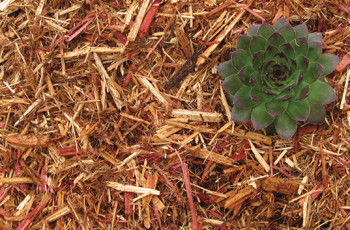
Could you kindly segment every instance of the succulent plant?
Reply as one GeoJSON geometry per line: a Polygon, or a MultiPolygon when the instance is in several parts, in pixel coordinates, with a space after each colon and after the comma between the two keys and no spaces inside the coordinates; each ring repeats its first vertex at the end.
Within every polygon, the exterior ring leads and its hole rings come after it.
{"type": "Polygon", "coordinates": [[[223,86],[233,104],[232,113],[232,119],[239,122],[251,121],[256,130],[268,127],[274,127],[278,134],[286,139],[290,139],[296,131],[298,121],[305,121],[313,124],[323,122],[325,115],[324,105],[336,101],[336,96],[332,88],[324,81],[324,77],[332,72],[339,62],[339,58],[331,54],[322,54],[322,33],[309,33],[305,23],[293,27],[285,18],[282,17],[272,25],[264,23],[260,25],[250,25],[247,35],[239,35],[237,43],[237,50],[231,53],[231,59],[221,64],[217,68],[220,75],[224,78],[223,86]]]}

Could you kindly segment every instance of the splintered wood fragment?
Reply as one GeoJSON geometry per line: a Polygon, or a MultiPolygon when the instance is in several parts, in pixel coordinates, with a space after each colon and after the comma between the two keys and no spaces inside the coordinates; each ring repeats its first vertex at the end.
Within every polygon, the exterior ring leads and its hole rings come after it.
{"type": "Polygon", "coordinates": [[[161,211],[165,209],[166,207],[161,200],[157,197],[153,197],[152,200],[153,205],[157,206],[158,210],[161,211]]]}
{"type": "Polygon", "coordinates": [[[176,86],[184,79],[185,79],[188,74],[192,73],[195,69],[196,63],[198,58],[200,54],[204,49],[203,45],[199,48],[197,48],[190,58],[187,60],[186,61],[181,67],[170,79],[164,86],[165,89],[168,90],[176,86]]]}
{"type": "Polygon", "coordinates": [[[347,91],[350,79],[350,67],[347,71],[346,76],[345,85],[343,91],[342,99],[340,105],[340,109],[344,109],[344,106],[346,102],[346,95],[348,91],[347,91]]]}
{"type": "Polygon", "coordinates": [[[98,53],[94,53],[94,57],[97,69],[98,69],[98,71],[102,77],[106,81],[107,87],[108,88],[116,106],[117,106],[118,109],[121,109],[123,105],[123,101],[121,99],[120,93],[119,93],[114,84],[116,84],[110,77],[107,72],[103,65],[101,60],[97,54],[98,53]]]}
{"type": "Polygon", "coordinates": [[[46,194],[48,195],[44,195],[40,202],[27,216],[17,227],[16,229],[19,230],[23,230],[28,228],[34,219],[45,207],[50,200],[50,194],[46,194]]]}
{"type": "Polygon", "coordinates": [[[118,169],[119,169],[125,165],[140,154],[141,152],[142,151],[137,151],[133,153],[122,161],[121,164],[118,165],[118,169]]]}
{"type": "MultiPolygon", "coordinates": [[[[330,155],[334,155],[339,156],[343,154],[344,153],[337,153],[326,149],[322,149],[323,152],[330,155]]],[[[321,151],[319,147],[307,144],[306,146],[310,148],[315,151],[321,151]]]]}
{"type": "Polygon", "coordinates": [[[194,111],[182,109],[174,109],[173,111],[172,109],[171,115],[172,117],[181,118],[186,118],[193,121],[212,122],[220,122],[222,119],[222,114],[220,114],[216,112],[210,112],[194,111]]]}
{"type": "Polygon", "coordinates": [[[144,123],[148,125],[152,124],[151,123],[145,120],[134,116],[126,113],[121,112],[123,113],[120,113],[120,116],[127,118],[128,118],[135,121],[144,123]]]}
{"type": "Polygon", "coordinates": [[[189,143],[200,134],[198,133],[200,132],[196,131],[195,132],[182,141],[180,143],[181,146],[178,148],[181,148],[187,144],[189,143]]]}
{"type": "Polygon", "coordinates": [[[0,5],[0,11],[4,11],[10,4],[11,3],[15,0],[5,0],[1,2],[0,5]]]}
{"type": "Polygon", "coordinates": [[[203,110],[203,93],[202,86],[198,81],[195,85],[194,90],[196,90],[197,94],[196,92],[197,104],[197,109],[199,110],[203,110]]]}
{"type": "Polygon", "coordinates": [[[160,195],[160,191],[158,190],[148,188],[140,187],[129,185],[124,185],[116,182],[108,181],[107,182],[107,186],[120,191],[136,193],[141,193],[139,194],[147,193],[151,195],[160,195]]]}
{"type": "Polygon", "coordinates": [[[55,31],[55,30],[63,33],[66,33],[68,30],[61,26],[55,23],[51,20],[45,19],[45,21],[44,19],[45,23],[55,31]]]}
{"type": "Polygon", "coordinates": [[[221,220],[213,219],[203,218],[203,221],[206,223],[213,225],[219,225],[219,226],[224,224],[225,222],[221,220]]]}
{"type": "Polygon", "coordinates": [[[47,0],[40,0],[40,2],[38,6],[37,7],[35,14],[36,17],[39,17],[41,14],[44,7],[44,5],[46,1],[47,0]]]}
{"type": "Polygon", "coordinates": [[[145,58],[145,60],[149,58],[149,57],[160,43],[162,41],[163,37],[160,37],[159,39],[147,54],[145,58]]]}
{"type": "Polygon", "coordinates": [[[175,30],[175,34],[182,49],[184,53],[186,58],[190,58],[192,53],[191,50],[190,42],[187,36],[184,31],[183,27],[177,27],[175,30]]]}
{"type": "Polygon", "coordinates": [[[209,190],[202,187],[196,184],[192,183],[191,184],[191,185],[202,190],[211,195],[212,195],[224,198],[228,198],[230,196],[226,196],[228,195],[222,193],[209,190]]]}
{"type": "Polygon", "coordinates": [[[337,3],[337,1],[333,0],[332,0],[333,4],[335,4],[337,7],[345,12],[350,15],[350,9],[347,7],[343,5],[337,3]]]}
{"type": "Polygon", "coordinates": [[[235,194],[231,197],[225,200],[224,207],[227,208],[232,207],[230,206],[235,206],[243,202],[248,199],[255,193],[256,193],[256,189],[255,188],[251,186],[248,186],[237,192],[239,193],[235,194]]]}
{"type": "Polygon", "coordinates": [[[302,227],[305,228],[308,226],[309,220],[309,216],[310,212],[309,212],[311,204],[310,200],[311,202],[310,196],[307,196],[305,201],[302,206],[303,208],[303,220],[302,227]]]}
{"type": "Polygon", "coordinates": [[[206,127],[204,126],[196,126],[183,123],[175,121],[168,120],[164,121],[169,125],[175,127],[179,127],[192,130],[201,132],[205,132],[209,133],[214,132],[214,130],[206,127]]]}
{"type": "Polygon", "coordinates": [[[234,1],[236,0],[231,0],[227,1],[219,6],[213,9],[208,13],[206,15],[207,19],[208,18],[216,13],[221,11],[222,10],[226,8],[230,5],[236,2],[234,1]]]}
{"type": "Polygon", "coordinates": [[[191,185],[189,169],[187,164],[181,161],[181,165],[183,174],[185,187],[188,200],[188,203],[190,207],[190,211],[192,219],[192,228],[197,230],[198,226],[196,211],[194,204],[193,195],[191,185]]]}
{"type": "Polygon", "coordinates": [[[115,166],[118,166],[119,163],[116,161],[116,159],[107,152],[105,152],[101,151],[100,153],[99,151],[100,156],[104,158],[105,160],[109,162],[115,166]]]}
{"type": "Polygon", "coordinates": [[[0,178],[0,184],[2,183],[6,184],[10,184],[27,183],[34,183],[34,180],[32,178],[28,177],[18,177],[8,178],[2,177],[4,178],[0,178]]]}
{"type": "Polygon", "coordinates": [[[159,138],[163,139],[169,137],[171,135],[176,133],[182,129],[183,128],[176,127],[169,125],[164,125],[166,126],[162,126],[158,131],[157,129],[156,134],[159,138]]]}
{"type": "MultiPolygon", "coordinates": [[[[224,39],[231,31],[234,27],[240,20],[246,11],[247,10],[241,9],[240,11],[233,21],[216,37],[215,42],[206,49],[202,55],[208,58],[211,54],[216,48],[224,39]]],[[[198,66],[204,63],[206,59],[202,57],[199,57],[196,64],[198,66]]],[[[250,7],[253,1],[251,0],[251,2],[250,0],[246,6],[246,7],[250,7]]]]}
{"type": "Polygon", "coordinates": [[[144,0],[140,8],[139,12],[133,25],[132,26],[128,35],[128,40],[131,41],[135,41],[136,38],[140,28],[141,24],[146,13],[146,11],[151,0],[144,0]]]}
{"type": "Polygon", "coordinates": [[[18,146],[27,147],[38,147],[47,146],[47,145],[49,141],[49,137],[48,135],[34,134],[25,134],[27,135],[20,134],[16,134],[14,135],[6,136],[5,139],[8,143],[18,146]]]}
{"type": "Polygon", "coordinates": [[[206,150],[196,147],[192,148],[190,148],[188,149],[190,153],[192,156],[206,160],[210,160],[216,163],[226,165],[231,166],[234,164],[235,160],[231,158],[223,156],[223,155],[210,151],[206,150]]]}
{"type": "Polygon", "coordinates": [[[270,170],[270,167],[257,150],[253,144],[250,140],[248,140],[251,147],[252,152],[253,152],[255,157],[265,170],[267,172],[271,171],[270,170]]]}
{"type": "Polygon", "coordinates": [[[74,33],[69,36],[66,40],[68,42],[72,41],[72,40],[84,31],[87,27],[89,25],[93,22],[94,19],[91,19],[87,21],[82,25],[78,27],[81,27],[75,31],[74,32],[74,33]]]}
{"type": "Polygon", "coordinates": [[[290,167],[294,168],[295,166],[294,162],[287,157],[286,157],[285,161],[290,167]]]}
{"type": "Polygon", "coordinates": [[[242,6],[242,9],[246,9],[245,10],[253,15],[259,19],[264,22],[266,21],[262,16],[248,7],[244,6],[242,6]]]}
{"type": "Polygon", "coordinates": [[[121,30],[121,32],[125,32],[123,31],[127,28],[126,27],[130,25],[131,21],[131,20],[133,16],[134,11],[136,10],[138,6],[138,2],[139,2],[138,0],[134,0],[128,7],[127,12],[126,10],[126,15],[124,19],[124,24],[121,30]]]}
{"type": "Polygon", "coordinates": [[[350,54],[345,54],[339,64],[337,65],[336,70],[336,71],[341,72],[350,64],[350,54]]]}
{"type": "Polygon", "coordinates": [[[37,223],[38,224],[33,225],[31,228],[37,229],[42,227],[44,223],[50,223],[56,220],[65,215],[69,214],[71,210],[70,209],[68,206],[66,206],[54,212],[50,215],[45,218],[37,223]]]}
{"type": "Polygon", "coordinates": [[[91,52],[96,53],[110,54],[115,53],[121,53],[123,49],[120,47],[90,47],[82,49],[77,49],[73,51],[67,52],[62,54],[58,54],[54,57],[57,58],[61,58],[68,59],[82,56],[86,55],[91,52]]]}
{"type": "Polygon", "coordinates": [[[275,161],[274,164],[275,165],[279,164],[278,163],[284,156],[288,151],[286,148],[285,151],[284,149],[275,161]]]}
{"type": "Polygon", "coordinates": [[[272,142],[271,138],[262,134],[261,134],[254,132],[241,133],[239,132],[233,132],[230,130],[225,130],[226,133],[232,135],[247,139],[253,140],[257,142],[260,142],[266,144],[270,146],[272,143],[272,142]]]}
{"type": "Polygon", "coordinates": [[[245,138],[256,141],[261,142],[265,144],[270,145],[272,144],[272,142],[271,138],[262,134],[254,132],[248,132],[245,134],[245,138]]]}
{"type": "Polygon", "coordinates": [[[223,87],[220,84],[220,98],[223,106],[225,110],[225,114],[227,117],[230,122],[232,119],[231,111],[227,101],[226,95],[225,95],[223,87]]]}
{"type": "Polygon", "coordinates": [[[84,5],[80,4],[76,4],[74,5],[73,5],[70,7],[66,9],[58,11],[56,11],[55,15],[60,16],[64,15],[77,10],[81,8],[84,5]]]}
{"type": "Polygon", "coordinates": [[[232,126],[233,122],[234,121],[230,121],[227,123],[218,130],[215,134],[211,140],[208,144],[208,145],[212,145],[219,134],[225,131],[228,127],[232,126]]]}
{"type": "MultiPolygon", "coordinates": [[[[150,204],[152,197],[153,196],[147,196],[142,199],[142,206],[144,210],[143,214],[144,224],[147,229],[150,228],[151,225],[150,220],[151,222],[150,211],[150,204]]],[[[151,189],[155,189],[158,181],[158,175],[156,174],[153,175],[148,173],[146,182],[144,186],[147,188],[151,189]]]]}
{"type": "Polygon", "coordinates": [[[27,110],[25,111],[23,115],[21,115],[17,122],[13,125],[16,126],[30,113],[36,109],[37,109],[37,108],[42,102],[42,98],[41,100],[40,98],[36,100],[33,104],[29,106],[27,110]]]}
{"type": "Polygon", "coordinates": [[[65,117],[69,120],[73,127],[74,126],[80,134],[81,131],[83,129],[74,121],[73,117],[72,117],[66,113],[63,113],[65,117]]]}
{"type": "Polygon", "coordinates": [[[275,15],[275,16],[272,21],[272,25],[273,24],[282,16],[283,16],[283,7],[284,6],[280,5],[276,14],[275,15]]]}
{"type": "Polygon", "coordinates": [[[151,7],[150,8],[147,13],[140,27],[139,34],[140,38],[141,38],[147,34],[153,20],[155,16],[158,11],[158,9],[162,1],[163,0],[154,0],[151,7]]]}
{"type": "Polygon", "coordinates": [[[299,186],[299,183],[293,180],[287,179],[278,178],[274,177],[270,177],[261,181],[261,186],[263,190],[270,192],[275,192],[289,195],[290,194],[297,194],[299,186]]]}
{"type": "Polygon", "coordinates": [[[169,103],[167,101],[161,94],[159,90],[153,86],[151,82],[147,79],[143,77],[139,77],[139,79],[144,86],[149,89],[152,94],[162,103],[167,106],[168,106],[169,103]]]}
{"type": "Polygon", "coordinates": [[[308,175],[304,176],[300,185],[299,186],[298,190],[298,194],[299,196],[302,192],[305,186],[303,185],[307,184],[308,180],[308,176],[306,176],[308,175]]]}
{"type": "Polygon", "coordinates": [[[317,198],[319,194],[323,192],[325,188],[324,185],[316,185],[312,190],[288,202],[293,202],[297,200],[299,200],[298,204],[302,206],[306,200],[309,195],[313,201],[315,199],[317,198]]]}
{"type": "Polygon", "coordinates": [[[182,82],[181,85],[177,91],[176,96],[174,97],[178,98],[182,98],[185,91],[189,85],[191,81],[195,78],[195,75],[191,74],[190,74],[186,76],[182,82]]]}
{"type": "Polygon", "coordinates": [[[72,198],[67,198],[67,203],[69,206],[72,212],[74,217],[79,224],[81,229],[83,230],[87,230],[88,229],[85,224],[83,219],[79,213],[78,214],[77,208],[73,203],[71,199],[72,198]]]}

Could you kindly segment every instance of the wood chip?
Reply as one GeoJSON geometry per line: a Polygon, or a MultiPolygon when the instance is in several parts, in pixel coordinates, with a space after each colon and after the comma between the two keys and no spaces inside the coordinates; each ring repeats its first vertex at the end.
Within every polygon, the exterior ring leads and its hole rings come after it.
{"type": "Polygon", "coordinates": [[[25,147],[40,147],[47,146],[47,145],[49,141],[50,140],[48,135],[32,134],[28,134],[24,135],[20,134],[14,134],[16,135],[6,136],[5,139],[8,143],[18,146],[25,147]]]}
{"type": "Polygon", "coordinates": [[[253,152],[255,157],[261,165],[265,170],[267,172],[271,171],[270,170],[270,167],[257,150],[253,144],[250,140],[248,140],[251,147],[252,152],[253,152]]]}
{"type": "Polygon", "coordinates": [[[299,185],[296,181],[274,177],[270,177],[261,181],[261,186],[265,191],[274,192],[285,194],[297,194],[298,189],[299,185]]]}
{"type": "Polygon", "coordinates": [[[181,109],[174,109],[173,111],[172,109],[171,115],[172,117],[181,118],[186,118],[193,121],[213,122],[220,122],[222,119],[222,115],[218,113],[214,112],[210,112],[194,111],[187,110],[181,109]]]}
{"type": "Polygon", "coordinates": [[[169,103],[167,101],[161,94],[159,90],[152,85],[151,82],[149,82],[146,78],[142,77],[139,78],[139,79],[142,84],[147,88],[148,88],[153,95],[163,104],[166,106],[168,106],[169,103]]]}
{"type": "Polygon", "coordinates": [[[116,182],[108,181],[107,182],[107,186],[120,191],[136,193],[146,194],[155,195],[160,195],[160,191],[153,189],[146,188],[129,185],[124,185],[116,182]]]}
{"type": "Polygon", "coordinates": [[[135,21],[128,35],[128,40],[131,41],[135,41],[136,38],[140,28],[141,24],[146,13],[147,8],[151,0],[143,0],[142,4],[139,11],[135,21]]]}
{"type": "MultiPolygon", "coordinates": [[[[121,109],[123,105],[123,101],[121,100],[121,96],[115,86],[116,83],[111,79],[104,67],[101,61],[101,60],[97,54],[98,53],[94,53],[94,57],[96,64],[96,66],[102,78],[106,81],[107,85],[107,88],[110,92],[114,101],[114,102],[118,109],[121,109]]],[[[106,106],[104,103],[103,106],[104,110],[106,107],[106,106]]]]}

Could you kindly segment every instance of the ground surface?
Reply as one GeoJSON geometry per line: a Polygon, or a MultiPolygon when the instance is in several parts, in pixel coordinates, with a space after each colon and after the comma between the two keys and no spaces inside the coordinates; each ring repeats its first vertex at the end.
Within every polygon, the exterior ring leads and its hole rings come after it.
{"type": "Polygon", "coordinates": [[[349,88],[350,17],[349,0],[319,1],[294,0],[278,1],[235,1],[203,0],[199,1],[101,0],[55,0],[51,1],[2,0],[0,6],[0,229],[146,229],[298,229],[350,229],[349,133],[350,123],[349,88]],[[235,50],[237,35],[246,33],[249,23],[275,22],[282,15],[295,25],[305,22],[311,32],[322,32],[324,39],[324,52],[338,55],[343,62],[326,79],[334,88],[339,100],[327,106],[327,116],[324,124],[317,126],[303,124],[291,141],[285,141],[275,134],[268,135],[264,131],[254,131],[249,124],[241,124],[230,121],[230,107],[227,102],[215,66],[228,58],[229,52],[235,50]]]}

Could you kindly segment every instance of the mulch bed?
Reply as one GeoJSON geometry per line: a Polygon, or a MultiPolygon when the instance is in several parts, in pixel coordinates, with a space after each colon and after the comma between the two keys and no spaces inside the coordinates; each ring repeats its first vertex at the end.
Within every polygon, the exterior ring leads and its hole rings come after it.
{"type": "Polygon", "coordinates": [[[51,0],[1,0],[0,6],[0,229],[301,229],[350,229],[350,161],[349,152],[350,108],[349,102],[350,52],[350,9],[348,0],[297,0],[275,1],[253,0],[200,0],[196,1],[178,0],[113,0],[51,0]],[[305,22],[311,32],[322,32],[324,39],[324,52],[339,55],[341,62],[327,80],[337,93],[338,101],[326,107],[327,115],[323,125],[300,124],[297,134],[289,142],[264,130],[255,132],[250,123],[234,123],[230,117],[230,105],[226,98],[216,66],[227,59],[236,46],[237,36],[246,33],[249,24],[273,23],[283,15],[294,25],[305,22]]]}

